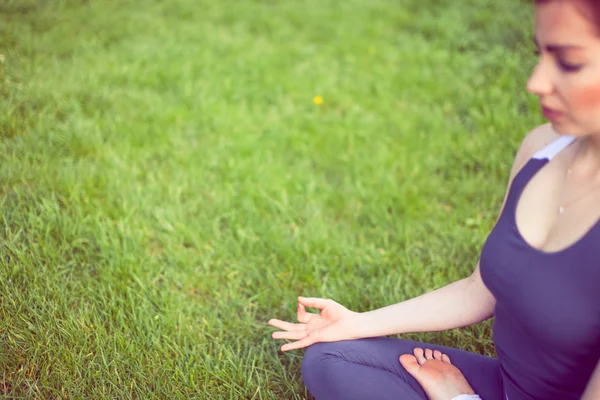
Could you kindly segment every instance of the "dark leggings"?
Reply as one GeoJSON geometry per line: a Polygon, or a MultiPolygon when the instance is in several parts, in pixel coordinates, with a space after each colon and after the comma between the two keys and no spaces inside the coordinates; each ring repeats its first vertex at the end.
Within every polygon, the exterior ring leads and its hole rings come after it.
{"type": "Polygon", "coordinates": [[[302,375],[305,385],[317,400],[334,400],[338,399],[351,400],[427,400],[426,394],[414,378],[404,370],[399,361],[400,354],[412,354],[415,347],[427,348],[440,351],[450,357],[451,361],[464,375],[474,390],[485,400],[504,400],[503,390],[499,364],[496,358],[484,356],[456,349],[400,339],[381,337],[377,338],[314,344],[305,350],[302,368],[302,375]]]}

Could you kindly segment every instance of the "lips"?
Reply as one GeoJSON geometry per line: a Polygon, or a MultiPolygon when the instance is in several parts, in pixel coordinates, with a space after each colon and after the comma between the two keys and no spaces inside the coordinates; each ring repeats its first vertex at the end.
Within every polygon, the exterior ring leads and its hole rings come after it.
{"type": "Polygon", "coordinates": [[[542,106],[542,112],[545,118],[546,118],[550,120],[555,120],[561,116],[563,114],[559,111],[555,110],[548,107],[542,106]]]}

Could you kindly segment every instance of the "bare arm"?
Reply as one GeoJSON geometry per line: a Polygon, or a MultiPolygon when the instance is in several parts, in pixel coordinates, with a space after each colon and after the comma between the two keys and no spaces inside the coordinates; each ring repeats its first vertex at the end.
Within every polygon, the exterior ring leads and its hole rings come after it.
{"type": "Polygon", "coordinates": [[[284,344],[280,349],[287,351],[306,347],[318,342],[325,342],[381,336],[400,333],[443,330],[472,324],[489,318],[493,313],[495,299],[482,282],[478,267],[471,277],[463,279],[429,293],[403,302],[365,313],[357,313],[349,310],[332,300],[326,299],[298,297],[298,324],[275,319],[270,319],[269,324],[283,330],[272,334],[274,339],[289,339],[297,341],[284,344]],[[305,307],[317,308],[321,312],[316,314],[307,313],[305,307]]]}
{"type": "Polygon", "coordinates": [[[474,324],[492,317],[495,304],[495,299],[482,282],[478,266],[472,276],[455,282],[436,290],[406,301],[361,314],[358,320],[356,338],[362,338],[414,332],[440,331],[474,324]]]}

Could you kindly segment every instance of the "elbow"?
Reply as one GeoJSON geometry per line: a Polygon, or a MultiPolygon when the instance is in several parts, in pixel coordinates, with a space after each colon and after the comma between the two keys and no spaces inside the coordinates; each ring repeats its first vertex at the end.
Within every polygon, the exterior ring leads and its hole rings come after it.
{"type": "Polygon", "coordinates": [[[469,287],[468,291],[470,299],[469,300],[474,306],[478,308],[478,315],[481,317],[479,322],[484,321],[493,317],[495,312],[496,303],[496,299],[481,279],[480,274],[474,274],[467,279],[469,287]]]}

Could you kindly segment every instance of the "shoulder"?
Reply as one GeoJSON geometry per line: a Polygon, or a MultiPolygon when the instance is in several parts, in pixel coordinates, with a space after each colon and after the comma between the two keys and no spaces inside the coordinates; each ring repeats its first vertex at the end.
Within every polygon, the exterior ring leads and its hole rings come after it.
{"type": "Polygon", "coordinates": [[[524,138],[516,154],[511,173],[511,180],[534,154],[545,147],[549,144],[558,139],[561,135],[552,128],[551,124],[547,123],[539,126],[530,131],[524,138]]]}
{"type": "MultiPolygon", "coordinates": [[[[545,124],[537,127],[530,131],[524,138],[517,152],[513,163],[508,182],[508,188],[511,185],[513,180],[518,173],[532,157],[536,153],[560,137],[558,133],[552,129],[551,124],[545,124]]],[[[507,199],[508,193],[508,189],[504,198],[503,204],[501,209],[503,209],[507,199]]]]}
{"type": "Polygon", "coordinates": [[[530,131],[524,138],[516,155],[521,155],[526,161],[530,158],[537,152],[545,147],[549,144],[561,137],[561,135],[555,131],[549,123],[538,126],[530,131]]]}

